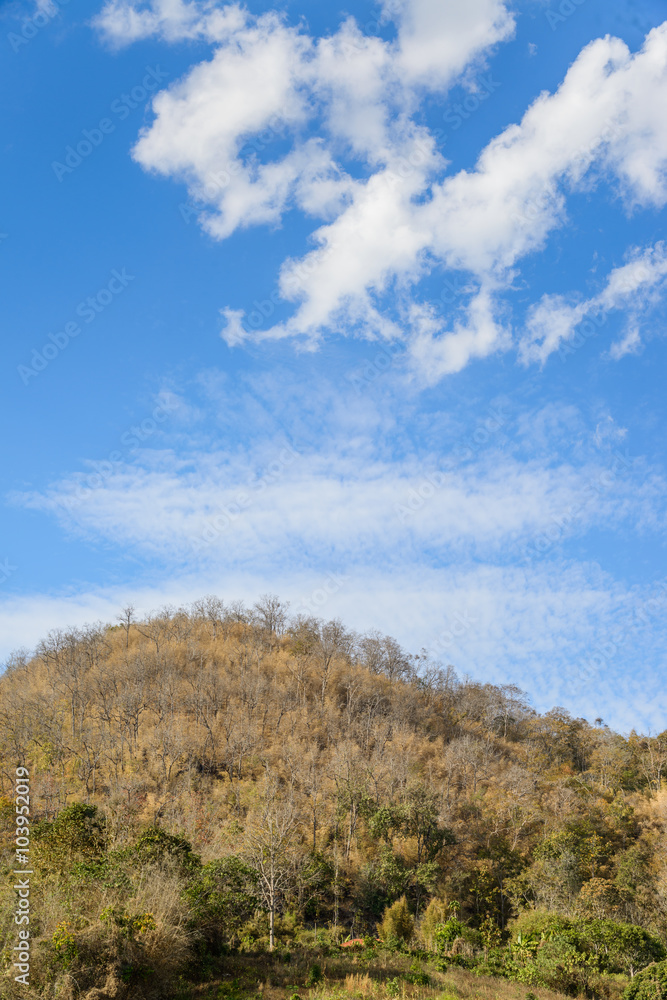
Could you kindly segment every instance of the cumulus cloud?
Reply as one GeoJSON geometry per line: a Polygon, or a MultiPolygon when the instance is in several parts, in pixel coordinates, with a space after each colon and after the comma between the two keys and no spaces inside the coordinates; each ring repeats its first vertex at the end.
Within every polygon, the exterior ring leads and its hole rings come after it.
{"type": "MultiPolygon", "coordinates": [[[[542,93],[521,118],[486,145],[473,168],[449,175],[435,135],[416,120],[425,92],[442,93],[513,33],[514,19],[502,0],[473,0],[461,6],[431,0],[384,0],[384,15],[395,23],[396,38],[386,39],[348,18],[331,36],[313,37],[272,12],[255,17],[239,6],[164,0],[141,4],[127,0],[109,0],[96,23],[116,45],[154,34],[167,40],[199,38],[210,41],[214,53],[154,99],[155,120],[142,133],[133,154],[142,167],[182,180],[200,209],[200,224],[217,239],[229,238],[240,226],[279,224],[286,210],[296,208],[319,222],[312,234],[312,249],[283,263],[279,279],[280,294],[295,307],[289,319],[259,332],[229,303],[222,335],[232,345],[247,339],[298,337],[313,345],[330,331],[405,341],[411,361],[428,383],[511,344],[503,299],[526,256],[544,246],[551,233],[567,221],[567,197],[572,191],[610,180],[629,207],[661,208],[667,200],[667,137],[661,109],[667,102],[667,23],[649,33],[641,50],[634,55],[620,38],[595,39],[579,54],[555,93],[542,93]],[[447,316],[420,299],[420,280],[435,269],[463,272],[471,290],[447,316]]],[[[543,360],[577,320],[580,307],[555,298],[540,303],[521,349],[523,360],[543,360]]]]}
{"type": "Polygon", "coordinates": [[[443,332],[442,324],[431,311],[427,316],[422,309],[421,322],[413,321],[419,310],[414,309],[411,325],[413,333],[408,345],[409,358],[413,374],[425,384],[434,385],[445,375],[459,372],[474,358],[482,358],[511,344],[511,333],[498,322],[492,292],[487,288],[481,288],[468,305],[463,319],[456,321],[452,329],[443,332]]]}
{"type": "Polygon", "coordinates": [[[514,32],[514,18],[502,0],[476,0],[472,3],[458,4],[446,4],[438,0],[384,0],[383,7],[387,15],[398,21],[399,27],[397,61],[399,70],[405,79],[421,82],[430,87],[447,87],[455,76],[463,72],[471,60],[488,50],[491,45],[505,40],[514,32]]]}

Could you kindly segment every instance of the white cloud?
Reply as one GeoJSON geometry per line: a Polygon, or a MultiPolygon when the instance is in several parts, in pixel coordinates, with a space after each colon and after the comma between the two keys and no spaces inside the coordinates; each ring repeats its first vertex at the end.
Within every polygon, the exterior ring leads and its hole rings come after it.
{"type": "Polygon", "coordinates": [[[414,322],[415,309],[411,326],[413,334],[408,346],[411,366],[417,377],[427,385],[435,385],[443,376],[461,371],[474,358],[483,358],[510,345],[512,335],[497,321],[492,292],[483,287],[470,301],[463,321],[457,321],[451,331],[443,332],[441,323],[432,314],[422,318],[421,322],[414,322]]]}
{"type": "Polygon", "coordinates": [[[157,450],[136,449],[112,467],[91,462],[90,473],[67,475],[47,489],[15,500],[58,520],[67,531],[132,555],[141,579],[125,586],[8,598],[0,606],[2,647],[33,646],[46,629],[98,618],[109,620],[130,600],[143,612],[164,603],[178,604],[211,592],[252,601],[269,590],[322,617],[340,616],[358,630],[379,626],[414,650],[432,646],[433,655],[485,680],[524,684],[544,709],[558,703],[624,725],[654,724],[663,702],[642,706],[639,692],[625,689],[616,674],[625,649],[640,657],[649,677],[663,665],[665,615],[652,614],[631,628],[633,608],[644,608],[650,590],[632,591],[596,567],[564,561],[568,539],[594,529],[663,536],[665,484],[638,461],[618,461],[613,452],[623,432],[602,412],[591,427],[577,409],[553,404],[535,412],[523,398],[498,400],[484,413],[473,400],[466,411],[460,403],[405,418],[413,402],[377,401],[328,382],[304,388],[302,378],[273,372],[241,384],[222,373],[208,372],[200,379],[201,398],[185,413],[178,409],[157,450]],[[207,446],[212,434],[226,442],[233,427],[235,447],[207,446]]]}
{"type": "MultiPolygon", "coordinates": [[[[510,344],[501,294],[511,286],[523,257],[543,247],[550,234],[567,220],[567,194],[583,185],[592,190],[602,176],[611,179],[629,207],[662,207],[667,200],[667,137],[661,109],[667,104],[667,23],[651,31],[636,55],[618,38],[597,39],[582,50],[555,93],[542,93],[521,118],[486,145],[474,168],[449,176],[433,136],[414,119],[425,89],[442,92],[513,32],[513,18],[502,0],[472,0],[463,6],[435,0],[386,0],[383,7],[398,27],[395,42],[364,34],[351,17],[330,37],[314,38],[270,13],[254,18],[238,7],[159,0],[139,6],[129,0],[111,0],[97,22],[111,40],[127,42],[153,32],[167,39],[201,37],[213,43],[214,55],[154,99],[155,121],[145,129],[133,153],[142,166],[182,180],[201,205],[201,225],[216,238],[226,238],[241,226],[279,223],[286,209],[295,207],[323,223],[312,234],[313,249],[282,264],[279,287],[285,301],[296,303],[291,318],[268,329],[250,331],[235,306],[227,305],[229,324],[222,334],[229,342],[298,336],[313,345],[327,332],[406,339],[410,358],[428,383],[510,344]],[[443,317],[419,302],[417,285],[434,267],[464,272],[471,281],[470,295],[453,316],[443,317]],[[288,152],[272,153],[272,139],[278,134],[289,141],[288,152]]],[[[551,298],[533,316],[537,336],[522,347],[523,358],[543,359],[577,319],[577,306],[551,298]]]]}
{"type": "Polygon", "coordinates": [[[639,353],[642,347],[642,343],[638,328],[635,326],[631,326],[622,339],[612,344],[609,351],[609,355],[612,360],[619,360],[626,355],[639,353]]]}
{"type": "Polygon", "coordinates": [[[488,51],[489,47],[510,37],[514,29],[514,20],[505,3],[500,0],[476,0],[466,3],[444,3],[440,0],[384,0],[383,6],[386,12],[399,23],[399,48],[397,60],[399,70],[409,81],[419,81],[433,88],[449,86],[455,76],[463,72],[472,60],[488,51]]]}
{"type": "Polygon", "coordinates": [[[212,0],[202,2],[183,0],[151,0],[147,3],[133,3],[126,0],[108,0],[101,12],[94,20],[95,25],[112,44],[121,46],[156,35],[169,43],[187,39],[204,39],[210,41],[219,41],[246,24],[247,14],[239,4],[230,4],[222,8],[212,0]]]}
{"type": "Polygon", "coordinates": [[[202,220],[208,231],[219,239],[230,235],[237,227],[278,221],[297,178],[312,159],[308,145],[302,150],[296,148],[278,162],[261,163],[250,153],[244,162],[238,158],[243,138],[269,130],[269,142],[289,122],[291,127],[304,120],[307,102],[303,72],[311,42],[295,30],[286,29],[275,14],[266,14],[254,24],[241,26],[230,36],[229,43],[218,46],[212,59],[195,67],[185,79],[157,95],[153,105],[157,120],[145,131],[134,149],[134,158],[146,168],[179,177],[188,183],[192,197],[216,210],[202,213],[202,220]]]}
{"type": "Polygon", "coordinates": [[[493,446],[502,426],[498,420],[489,435],[490,447],[479,459],[465,464],[459,457],[384,460],[362,432],[352,449],[342,450],[336,439],[316,450],[266,440],[240,455],[192,449],[182,456],[169,451],[139,451],[132,461],[58,481],[45,491],[14,495],[14,503],[54,515],[64,527],[87,538],[131,547],[132,551],[177,565],[192,561],[242,570],[253,564],[259,551],[266,566],[295,567],[320,564],[330,558],[347,564],[385,558],[407,542],[418,551],[429,550],[448,563],[475,554],[502,559],[533,558],[541,549],[532,550],[538,537],[551,551],[571,533],[585,531],[591,523],[609,527],[628,521],[638,527],[655,522],[661,507],[659,481],[650,478],[639,482],[611,456],[578,464],[533,461],[521,464],[493,446]]]}
{"type": "MultiPolygon", "coordinates": [[[[610,349],[610,356],[616,360],[639,349],[641,342],[639,334],[637,316],[654,304],[664,290],[667,279],[667,247],[661,242],[650,247],[631,251],[629,262],[612,270],[602,291],[589,299],[575,303],[562,296],[546,295],[529,312],[526,331],[520,343],[520,357],[526,363],[534,361],[544,363],[551,354],[572,338],[577,327],[588,317],[593,317],[599,327],[611,311],[629,308],[632,318],[625,336],[610,349]]],[[[596,328],[593,320],[587,322],[592,331],[596,328]]]]}

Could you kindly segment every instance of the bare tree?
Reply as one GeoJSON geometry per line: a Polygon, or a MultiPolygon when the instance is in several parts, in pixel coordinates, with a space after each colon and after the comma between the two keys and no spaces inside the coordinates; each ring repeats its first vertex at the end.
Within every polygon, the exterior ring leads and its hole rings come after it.
{"type": "Polygon", "coordinates": [[[149,639],[154,643],[157,657],[159,656],[162,646],[170,640],[172,633],[171,620],[173,609],[166,607],[155,612],[151,612],[141,623],[136,625],[137,631],[145,637],[149,639]]]}
{"type": "Polygon", "coordinates": [[[444,759],[448,777],[447,795],[448,801],[453,778],[457,779],[463,789],[476,795],[478,782],[482,778],[487,776],[490,765],[495,756],[493,746],[488,742],[466,734],[450,743],[446,749],[444,759]]]}
{"type": "Polygon", "coordinates": [[[352,648],[353,638],[352,634],[346,630],[340,620],[334,619],[320,626],[318,639],[315,648],[315,658],[321,678],[321,704],[324,704],[331,667],[336,658],[348,658],[352,648]]]}
{"type": "Polygon", "coordinates": [[[135,614],[136,610],[133,604],[129,604],[121,610],[120,614],[116,616],[116,619],[124,629],[126,633],[126,641],[125,645],[127,650],[129,643],[130,628],[135,621],[135,614]]]}
{"type": "Polygon", "coordinates": [[[360,638],[358,645],[358,652],[362,665],[372,673],[385,675],[392,681],[408,677],[412,671],[411,659],[396,640],[389,636],[384,636],[377,631],[370,631],[360,638]]]}
{"type": "Polygon", "coordinates": [[[206,596],[194,602],[192,606],[192,614],[195,618],[205,622],[210,631],[212,638],[217,639],[218,635],[222,628],[225,617],[225,609],[223,601],[214,595],[206,595],[206,596]]]}
{"type": "Polygon", "coordinates": [[[639,762],[641,770],[647,782],[649,792],[660,793],[663,775],[667,766],[667,730],[660,735],[647,737],[639,742],[639,762]]]}
{"type": "Polygon", "coordinates": [[[266,633],[268,637],[283,635],[286,627],[289,603],[281,602],[277,596],[265,593],[253,606],[253,618],[260,629],[266,633]]]}
{"type": "Polygon", "coordinates": [[[489,720],[492,726],[507,739],[509,734],[516,729],[517,725],[524,719],[534,716],[535,712],[530,707],[527,694],[514,684],[505,684],[493,689],[489,707],[489,720]]]}
{"type": "Polygon", "coordinates": [[[285,752],[285,759],[289,764],[308,804],[308,811],[312,824],[312,850],[316,853],[317,845],[318,821],[324,797],[323,793],[324,771],[321,752],[317,746],[299,744],[285,752]]]}
{"type": "Polygon", "coordinates": [[[264,907],[269,915],[269,945],[272,952],[275,944],[275,917],[286,894],[294,884],[296,871],[294,845],[297,826],[297,814],[292,796],[282,797],[276,781],[266,777],[260,814],[248,826],[246,833],[246,857],[249,865],[257,872],[259,893],[264,907]]]}

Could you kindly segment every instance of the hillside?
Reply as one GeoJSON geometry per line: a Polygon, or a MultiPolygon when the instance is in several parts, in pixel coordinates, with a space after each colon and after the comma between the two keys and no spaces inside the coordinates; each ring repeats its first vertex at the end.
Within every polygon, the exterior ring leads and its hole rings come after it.
{"type": "Polygon", "coordinates": [[[340,622],[291,617],[277,598],[265,597],[251,609],[206,598],[187,610],[164,609],[140,621],[126,608],[117,624],[54,632],[41,641],[33,656],[15,655],[0,680],[0,860],[3,866],[0,913],[5,974],[0,996],[54,996],[106,997],[291,995],[308,988],[315,997],[340,990],[346,995],[493,996],[524,1000],[527,990],[547,1000],[548,992],[617,997],[641,968],[664,960],[667,937],[667,802],[662,779],[667,760],[667,734],[623,736],[557,709],[540,716],[511,682],[500,687],[458,678],[453,668],[408,655],[393,639],[376,634],[354,635],[340,622]],[[9,966],[15,938],[15,769],[29,772],[31,836],[31,986],[15,985],[9,966]],[[358,949],[341,949],[345,938],[366,940],[358,949]]]}

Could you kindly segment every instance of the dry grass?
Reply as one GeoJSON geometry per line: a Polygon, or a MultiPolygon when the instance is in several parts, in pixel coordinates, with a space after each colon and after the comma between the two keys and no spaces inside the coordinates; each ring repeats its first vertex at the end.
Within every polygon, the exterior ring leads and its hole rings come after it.
{"type": "Polygon", "coordinates": [[[187,927],[188,911],[181,897],[182,887],[178,879],[173,875],[160,869],[146,869],[143,873],[138,891],[132,901],[132,909],[134,913],[151,913],[155,920],[156,927],[142,935],[143,954],[148,964],[159,967],[163,973],[183,966],[189,957],[193,939],[192,931],[187,927]]]}
{"type": "Polygon", "coordinates": [[[429,986],[411,985],[405,978],[414,957],[380,952],[370,962],[348,956],[318,957],[312,953],[293,953],[289,964],[267,955],[231,956],[224,960],[225,972],[222,976],[212,975],[207,983],[192,985],[173,998],[177,1000],[290,1000],[295,993],[301,1000],[525,1000],[529,991],[540,1000],[566,1000],[562,995],[546,989],[500,979],[477,976],[465,969],[455,968],[443,973],[426,964],[424,968],[432,979],[429,986]],[[314,988],[304,986],[311,965],[316,961],[321,965],[326,978],[314,988]]]}
{"type": "Polygon", "coordinates": [[[475,975],[467,970],[461,969],[451,969],[443,977],[443,992],[459,997],[463,1000],[470,998],[474,1000],[525,1000],[527,992],[531,992],[541,1000],[563,1000],[563,995],[546,988],[531,986],[503,979],[475,975]]]}

